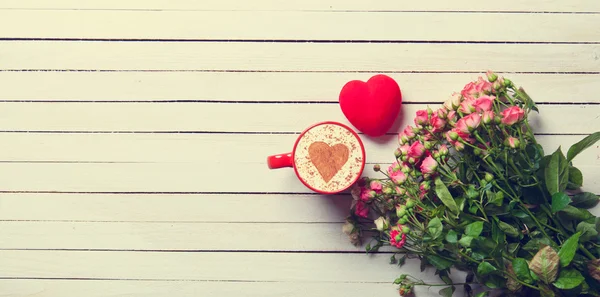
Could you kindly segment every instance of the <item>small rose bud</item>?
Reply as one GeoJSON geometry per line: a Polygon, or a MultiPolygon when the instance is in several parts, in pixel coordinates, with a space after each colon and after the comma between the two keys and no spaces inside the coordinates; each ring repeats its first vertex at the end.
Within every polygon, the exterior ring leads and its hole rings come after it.
{"type": "Polygon", "coordinates": [[[494,180],[494,176],[491,174],[492,173],[486,172],[485,176],[485,180],[488,182],[490,182],[494,180]]]}
{"type": "Polygon", "coordinates": [[[410,227],[407,226],[403,226],[401,231],[403,232],[401,233],[408,234],[411,230],[410,231],[410,227]]]}
{"type": "Polygon", "coordinates": [[[398,195],[404,195],[406,192],[407,191],[403,188],[401,188],[397,186],[396,188],[395,186],[395,190],[397,194],[398,195]]]}
{"type": "Polygon", "coordinates": [[[389,221],[385,218],[382,216],[379,217],[379,218],[374,221],[374,222],[378,231],[383,231],[388,229],[389,227],[389,221]]]}
{"type": "Polygon", "coordinates": [[[506,78],[504,78],[504,86],[507,87],[508,87],[512,85],[512,81],[506,78]]]}
{"type": "Polygon", "coordinates": [[[436,151],[437,152],[434,152],[433,156],[437,161],[440,157],[440,155],[438,151],[436,151]]]}
{"type": "Polygon", "coordinates": [[[506,139],[504,143],[505,145],[512,148],[516,148],[520,146],[520,140],[516,138],[511,136],[506,139]]]}
{"type": "Polygon", "coordinates": [[[427,108],[427,112],[430,117],[433,113],[433,110],[428,106],[427,108]]]}
{"type": "Polygon", "coordinates": [[[501,124],[502,120],[503,119],[499,116],[495,116],[497,117],[494,117],[494,122],[497,124],[501,124]]]}
{"type": "Polygon", "coordinates": [[[406,202],[406,207],[409,208],[413,208],[415,205],[415,201],[411,199],[408,199],[406,202]]]}
{"type": "Polygon", "coordinates": [[[405,214],[406,216],[406,206],[404,205],[398,205],[396,208],[396,215],[400,218],[404,216],[405,214]]]}
{"type": "MultiPolygon", "coordinates": [[[[399,224],[406,224],[408,220],[407,219],[404,215],[403,217],[401,217],[398,221],[399,224]]],[[[398,239],[397,241],[399,241],[398,239]]]]}
{"type": "Polygon", "coordinates": [[[438,150],[439,150],[440,155],[446,156],[449,152],[449,150],[447,146],[445,145],[441,145],[438,150]]]}
{"type": "Polygon", "coordinates": [[[481,149],[477,148],[476,147],[473,151],[473,152],[476,156],[480,156],[481,154],[481,149]]]}
{"type": "Polygon", "coordinates": [[[375,172],[379,172],[381,169],[380,165],[379,164],[375,164],[373,167],[373,169],[375,172]]]}
{"type": "Polygon", "coordinates": [[[416,134],[420,133],[422,129],[421,130],[420,126],[419,126],[412,128],[412,132],[416,134]]]}
{"type": "Polygon", "coordinates": [[[459,137],[458,133],[453,131],[449,131],[451,132],[448,132],[448,134],[451,140],[456,141],[459,137]]]}
{"type": "Polygon", "coordinates": [[[424,145],[425,149],[429,150],[432,149],[433,145],[433,143],[428,141],[423,143],[425,144],[424,145]]]}
{"type": "Polygon", "coordinates": [[[397,158],[401,157],[402,155],[402,153],[400,149],[401,148],[397,148],[394,152],[394,156],[397,158]]]}
{"type": "Polygon", "coordinates": [[[392,195],[394,193],[393,189],[389,187],[386,187],[383,189],[383,193],[387,195],[392,195]]]}
{"type": "Polygon", "coordinates": [[[402,172],[406,174],[410,172],[411,170],[411,168],[407,166],[403,166],[401,170],[402,172]]]}
{"type": "Polygon", "coordinates": [[[489,82],[493,82],[492,83],[496,81],[498,77],[496,74],[491,71],[488,71],[486,74],[489,82]]]}

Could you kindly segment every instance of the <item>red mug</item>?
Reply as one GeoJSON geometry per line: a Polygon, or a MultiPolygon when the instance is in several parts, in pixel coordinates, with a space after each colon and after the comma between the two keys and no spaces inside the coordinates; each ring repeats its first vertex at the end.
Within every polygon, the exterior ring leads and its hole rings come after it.
{"type": "Polygon", "coordinates": [[[292,152],[288,153],[269,156],[267,162],[269,169],[275,169],[293,167],[297,177],[306,187],[318,193],[325,194],[333,194],[342,192],[352,186],[360,177],[364,169],[366,156],[363,144],[357,133],[347,126],[336,122],[328,121],[315,124],[303,131],[296,140],[292,152]]]}

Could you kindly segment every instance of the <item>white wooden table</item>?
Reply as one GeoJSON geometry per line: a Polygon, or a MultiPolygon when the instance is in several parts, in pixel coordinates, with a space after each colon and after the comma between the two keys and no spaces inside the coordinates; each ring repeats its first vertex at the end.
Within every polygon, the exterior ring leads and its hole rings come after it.
{"type": "MultiPolygon", "coordinates": [[[[313,123],[326,120],[345,121],[336,100],[343,83],[382,72],[396,79],[404,93],[402,128],[410,122],[416,110],[439,103],[490,68],[525,88],[540,106],[534,129],[547,151],[572,144],[600,127],[600,0],[550,0],[458,1],[260,0],[251,1],[139,0],[0,0],[0,296],[114,297],[269,296],[398,296],[393,278],[407,271],[434,281],[431,269],[420,274],[417,262],[400,269],[387,263],[390,255],[366,256],[363,247],[353,247],[340,230],[351,200],[348,194],[328,197],[313,194],[296,179],[291,169],[268,170],[266,155],[289,152],[298,133],[313,123]]],[[[600,194],[600,148],[596,144],[574,162],[583,171],[585,189],[600,194]]],[[[367,152],[367,175],[373,163],[389,164],[393,160],[394,134],[375,140],[363,136],[367,152]]],[[[437,296],[437,289],[422,289],[419,296],[437,296]]]]}

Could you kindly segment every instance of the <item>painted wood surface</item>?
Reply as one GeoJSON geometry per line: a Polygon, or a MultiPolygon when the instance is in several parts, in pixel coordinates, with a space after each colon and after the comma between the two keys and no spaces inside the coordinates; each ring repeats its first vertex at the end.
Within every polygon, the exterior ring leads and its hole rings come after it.
{"type": "MultiPolygon", "coordinates": [[[[384,72],[399,82],[404,96],[403,113],[394,130],[409,125],[416,110],[430,106],[435,108],[452,93],[490,68],[524,87],[539,105],[540,115],[532,115],[534,130],[546,151],[567,147],[600,128],[600,2],[593,0],[560,1],[550,0],[505,0],[500,8],[481,1],[387,1],[330,0],[284,1],[279,0],[235,1],[150,0],[146,1],[0,0],[0,266],[0,296],[135,296],[399,296],[392,282],[398,274],[407,272],[423,279],[437,281],[431,270],[421,272],[415,260],[402,269],[388,264],[390,253],[366,256],[363,246],[352,246],[340,229],[352,200],[347,193],[321,197],[302,186],[291,169],[268,170],[265,156],[290,151],[298,133],[317,121],[334,120],[348,124],[337,106],[337,95],[345,82],[384,72]]],[[[367,151],[367,176],[373,164],[390,165],[397,142],[393,132],[376,140],[361,134],[367,151]]],[[[584,189],[600,194],[600,146],[592,146],[573,162],[584,174],[584,189]]],[[[420,288],[417,296],[438,296],[437,288],[420,288]]]]}

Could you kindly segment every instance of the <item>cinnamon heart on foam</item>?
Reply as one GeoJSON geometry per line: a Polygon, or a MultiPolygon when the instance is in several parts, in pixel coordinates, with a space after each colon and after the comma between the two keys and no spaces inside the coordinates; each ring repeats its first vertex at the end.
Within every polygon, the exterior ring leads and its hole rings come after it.
{"type": "Polygon", "coordinates": [[[397,83],[391,77],[380,74],[372,77],[366,82],[358,80],[353,80],[346,83],[341,90],[339,97],[339,103],[342,111],[348,120],[354,127],[367,135],[375,137],[383,135],[391,128],[399,114],[402,103],[402,97],[400,89],[397,83]]]}

